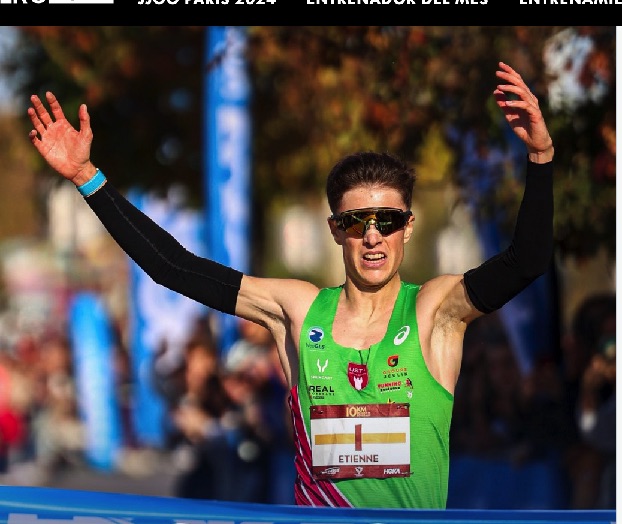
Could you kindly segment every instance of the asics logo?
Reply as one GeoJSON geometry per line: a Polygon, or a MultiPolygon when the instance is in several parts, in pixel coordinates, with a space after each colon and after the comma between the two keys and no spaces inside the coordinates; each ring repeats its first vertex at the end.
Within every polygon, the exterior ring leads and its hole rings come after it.
{"type": "Polygon", "coordinates": [[[405,340],[408,336],[410,332],[410,326],[402,326],[394,338],[394,344],[397,345],[401,345],[405,340]]]}

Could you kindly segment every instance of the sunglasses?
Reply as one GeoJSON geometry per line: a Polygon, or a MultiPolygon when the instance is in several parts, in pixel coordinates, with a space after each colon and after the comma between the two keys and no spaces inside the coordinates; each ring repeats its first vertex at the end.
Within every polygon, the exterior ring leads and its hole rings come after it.
{"type": "Polygon", "coordinates": [[[372,223],[381,235],[386,236],[404,227],[412,214],[412,210],[404,211],[400,209],[384,207],[377,207],[375,208],[364,208],[345,211],[337,215],[332,215],[328,218],[336,222],[337,228],[351,234],[356,234],[362,238],[372,223]]]}

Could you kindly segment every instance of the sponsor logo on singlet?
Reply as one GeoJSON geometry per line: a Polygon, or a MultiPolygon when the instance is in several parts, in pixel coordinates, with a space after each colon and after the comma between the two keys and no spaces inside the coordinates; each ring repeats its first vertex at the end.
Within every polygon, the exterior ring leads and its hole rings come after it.
{"type": "Polygon", "coordinates": [[[305,343],[307,348],[313,350],[321,350],[325,349],[326,345],[321,343],[324,337],[324,332],[322,328],[317,326],[313,326],[308,331],[307,336],[310,342],[305,343]]]}
{"type": "Polygon", "coordinates": [[[335,388],[331,385],[317,385],[309,385],[308,388],[309,398],[313,400],[323,400],[331,398],[335,396],[335,388]]]}
{"type": "Polygon", "coordinates": [[[331,380],[333,379],[332,375],[328,374],[329,366],[329,358],[317,358],[315,364],[315,369],[312,370],[311,375],[311,379],[327,380],[331,380]],[[315,372],[317,369],[317,373],[315,372]]]}
{"type": "Polygon", "coordinates": [[[395,336],[394,339],[394,343],[396,346],[400,345],[405,341],[408,336],[410,332],[410,326],[406,325],[401,327],[398,332],[395,336]]]}
{"type": "Polygon", "coordinates": [[[387,392],[400,390],[402,386],[402,381],[398,380],[396,381],[392,381],[388,382],[380,383],[377,385],[379,392],[383,393],[387,392]]]}
{"type": "MultiPolygon", "coordinates": [[[[395,380],[383,382],[377,384],[378,391],[381,393],[388,393],[398,391],[404,389],[404,388],[408,390],[407,393],[408,398],[412,398],[412,392],[413,386],[412,382],[410,378],[406,377],[405,380],[395,380]]],[[[389,402],[393,402],[391,399],[389,402]]]]}
{"type": "Polygon", "coordinates": [[[369,381],[369,376],[367,366],[363,364],[358,364],[350,362],[348,363],[347,372],[348,380],[353,388],[359,391],[365,388],[369,381]]]}
{"type": "Polygon", "coordinates": [[[382,379],[385,380],[402,378],[407,376],[408,372],[408,368],[405,366],[398,367],[390,368],[382,371],[382,379]]]}

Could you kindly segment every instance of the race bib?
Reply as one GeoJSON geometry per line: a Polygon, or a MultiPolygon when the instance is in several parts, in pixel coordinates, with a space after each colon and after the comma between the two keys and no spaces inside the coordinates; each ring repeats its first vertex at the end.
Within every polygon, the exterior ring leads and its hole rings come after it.
{"type": "Polygon", "coordinates": [[[409,403],[389,403],[387,404],[358,404],[311,406],[310,411],[311,424],[312,468],[314,477],[320,479],[369,478],[406,477],[410,475],[410,432],[409,403]]]}

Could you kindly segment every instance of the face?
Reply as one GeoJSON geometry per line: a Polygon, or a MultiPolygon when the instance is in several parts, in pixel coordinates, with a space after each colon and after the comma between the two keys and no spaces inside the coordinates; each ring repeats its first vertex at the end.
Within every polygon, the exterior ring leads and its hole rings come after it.
{"type": "MultiPolygon", "coordinates": [[[[355,232],[349,233],[338,228],[334,219],[328,221],[335,242],[342,247],[346,278],[362,289],[375,289],[381,287],[395,277],[404,257],[404,244],[409,241],[412,233],[414,217],[410,216],[404,227],[383,236],[373,224],[366,228],[362,237],[355,232]]],[[[335,211],[335,215],[349,210],[374,207],[384,207],[400,209],[406,211],[407,209],[398,191],[391,188],[376,186],[362,186],[346,192],[343,196],[340,208],[335,211]]]]}

